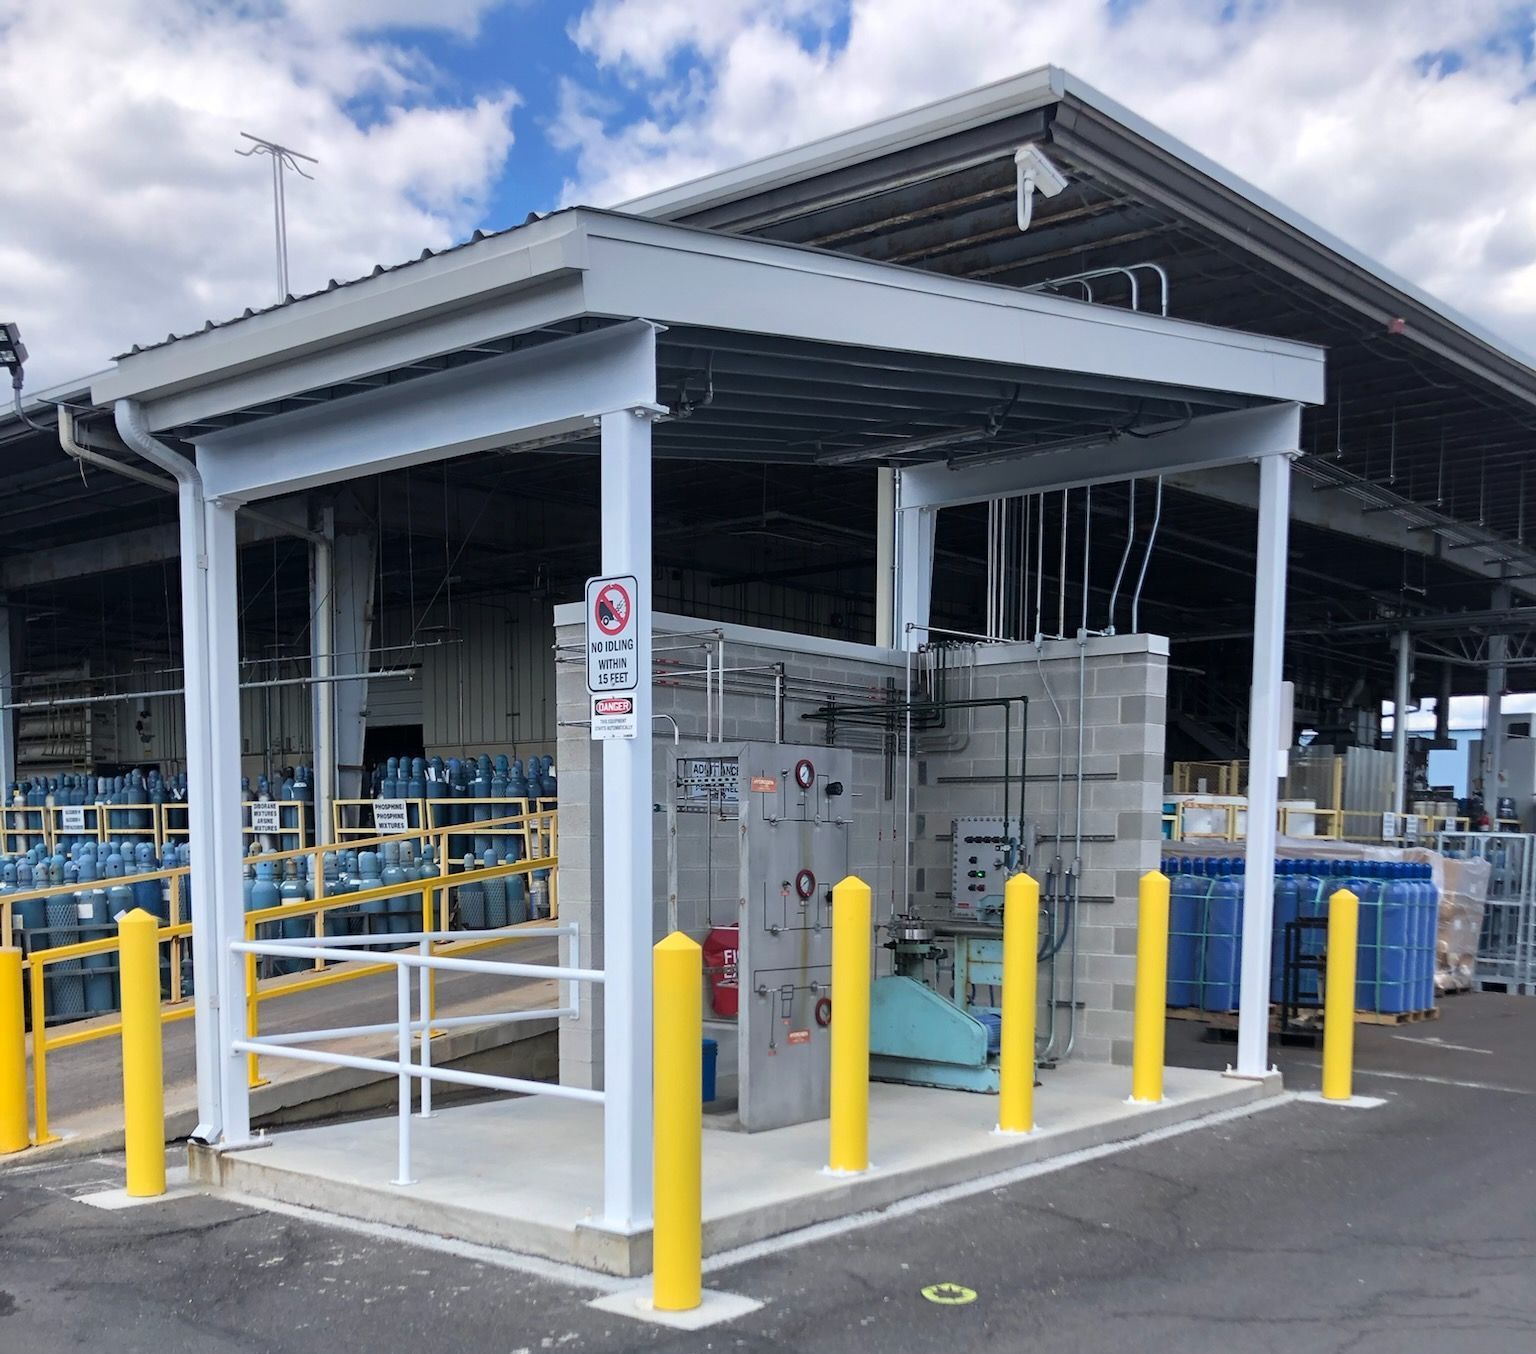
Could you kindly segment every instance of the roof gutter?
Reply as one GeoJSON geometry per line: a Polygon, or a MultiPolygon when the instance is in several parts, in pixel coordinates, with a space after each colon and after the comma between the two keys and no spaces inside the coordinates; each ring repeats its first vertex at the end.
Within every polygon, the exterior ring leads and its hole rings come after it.
{"type": "Polygon", "coordinates": [[[176,492],[177,484],[174,479],[122,463],[84,446],[78,439],[74,413],[67,405],[57,405],[59,443],[65,453],[78,461],[105,469],[135,481],[166,492],[176,492]]]}

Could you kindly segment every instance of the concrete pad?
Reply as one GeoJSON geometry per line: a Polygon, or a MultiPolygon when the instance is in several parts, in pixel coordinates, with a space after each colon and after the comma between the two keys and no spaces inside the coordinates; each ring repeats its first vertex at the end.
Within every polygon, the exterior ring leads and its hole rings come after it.
{"type": "MultiPolygon", "coordinates": [[[[640,1275],[650,1269],[650,1232],[619,1235],[601,1225],[602,1115],[600,1106],[548,1096],[457,1107],[412,1124],[414,1186],[394,1187],[396,1123],[393,1117],[281,1132],[261,1154],[224,1154],[194,1147],[190,1153],[193,1178],[206,1184],[361,1219],[523,1252],[618,1275],[640,1275]]],[[[856,1177],[826,1174],[827,1126],[824,1120],[751,1135],[712,1124],[703,1141],[704,1254],[711,1255],[855,1213],[881,1209],[904,1198],[1264,1100],[1280,1089],[1265,1082],[1234,1081],[1214,1072],[1169,1068],[1163,1102],[1127,1104],[1128,1069],[1104,1065],[1068,1064],[1045,1073],[1036,1097],[1037,1130],[1027,1135],[996,1134],[996,1097],[881,1083],[871,1085],[871,1149],[878,1166],[856,1177]]]]}
{"type": "Polygon", "coordinates": [[[119,1211],[147,1205],[160,1204],[195,1195],[201,1191],[189,1182],[188,1170],[184,1167],[167,1168],[165,1192],[159,1195],[146,1197],[130,1196],[125,1188],[115,1188],[74,1195],[75,1201],[105,1211],[119,1211]]]}
{"type": "Polygon", "coordinates": [[[702,1329],[751,1314],[764,1306],[761,1302],[747,1297],[713,1290],[703,1290],[700,1306],[688,1311],[659,1311],[652,1305],[649,1286],[622,1289],[591,1301],[587,1305],[593,1309],[624,1316],[669,1328],[691,1331],[702,1329]]]}

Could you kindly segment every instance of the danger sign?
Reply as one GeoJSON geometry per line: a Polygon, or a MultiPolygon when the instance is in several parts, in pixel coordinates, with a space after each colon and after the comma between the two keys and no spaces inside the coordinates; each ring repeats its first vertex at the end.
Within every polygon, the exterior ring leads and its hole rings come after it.
{"type": "Polygon", "coordinates": [[[637,625],[634,600],[638,591],[635,576],[590,578],[586,588],[587,688],[592,695],[634,690],[639,686],[637,625]]]}

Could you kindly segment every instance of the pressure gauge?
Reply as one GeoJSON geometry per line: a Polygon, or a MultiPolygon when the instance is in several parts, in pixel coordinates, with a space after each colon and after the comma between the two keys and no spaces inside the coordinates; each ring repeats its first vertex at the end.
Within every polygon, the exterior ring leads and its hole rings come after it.
{"type": "Polygon", "coordinates": [[[800,759],[794,767],[794,778],[797,785],[802,791],[810,791],[815,784],[816,774],[813,763],[808,759],[800,759]]]}
{"type": "Polygon", "coordinates": [[[808,901],[814,894],[816,887],[816,878],[813,872],[807,868],[803,868],[796,874],[794,883],[797,895],[803,901],[808,901]]]}

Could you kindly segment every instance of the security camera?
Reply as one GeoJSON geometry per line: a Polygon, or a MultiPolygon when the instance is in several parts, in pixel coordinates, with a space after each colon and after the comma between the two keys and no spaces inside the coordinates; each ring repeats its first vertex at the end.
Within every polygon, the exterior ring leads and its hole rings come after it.
{"type": "Polygon", "coordinates": [[[1048,198],[1058,196],[1070,182],[1037,145],[1028,142],[1017,150],[1014,157],[1016,166],[1021,178],[1033,182],[1036,188],[1048,198]]]}
{"type": "Polygon", "coordinates": [[[1048,197],[1054,197],[1064,190],[1069,181],[1036,144],[1026,143],[1018,148],[1014,156],[1017,179],[1017,218],[1019,231],[1026,231],[1031,223],[1034,194],[1036,190],[1048,197]]]}

